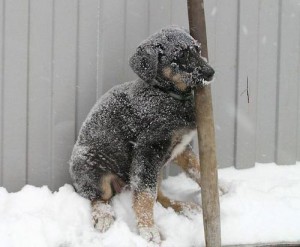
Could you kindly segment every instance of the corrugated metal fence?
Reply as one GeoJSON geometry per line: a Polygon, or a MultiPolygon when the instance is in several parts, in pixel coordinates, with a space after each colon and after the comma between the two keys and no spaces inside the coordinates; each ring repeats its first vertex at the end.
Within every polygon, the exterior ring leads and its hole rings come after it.
{"type": "MultiPolygon", "coordinates": [[[[81,124],[90,109],[97,99],[112,86],[135,78],[128,65],[128,58],[138,44],[150,34],[164,26],[172,24],[188,27],[186,1],[181,0],[5,0],[0,0],[0,183],[10,191],[18,190],[27,183],[39,186],[45,184],[54,189],[69,181],[67,161],[70,156],[73,144],[81,124]]],[[[217,74],[213,87],[214,105],[218,146],[218,162],[220,167],[235,165],[239,168],[250,167],[256,162],[276,162],[280,164],[291,164],[300,159],[300,62],[300,0],[207,0],[206,7],[210,62],[216,68],[217,74]]]]}

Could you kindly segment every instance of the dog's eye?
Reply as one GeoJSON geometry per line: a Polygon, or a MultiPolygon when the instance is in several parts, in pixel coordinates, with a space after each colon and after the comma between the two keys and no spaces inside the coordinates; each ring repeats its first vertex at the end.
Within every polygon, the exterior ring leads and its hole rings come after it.
{"type": "Polygon", "coordinates": [[[179,60],[180,59],[184,58],[185,55],[183,51],[181,51],[178,56],[179,60]]]}
{"type": "Polygon", "coordinates": [[[178,60],[181,62],[185,62],[188,58],[188,54],[189,56],[188,51],[181,51],[178,56],[178,60]]]}
{"type": "Polygon", "coordinates": [[[158,53],[158,58],[159,62],[163,62],[162,61],[165,56],[164,54],[160,53],[158,53]]]}
{"type": "Polygon", "coordinates": [[[194,48],[197,54],[198,52],[198,55],[201,51],[200,46],[196,45],[195,47],[194,45],[194,48]]]}

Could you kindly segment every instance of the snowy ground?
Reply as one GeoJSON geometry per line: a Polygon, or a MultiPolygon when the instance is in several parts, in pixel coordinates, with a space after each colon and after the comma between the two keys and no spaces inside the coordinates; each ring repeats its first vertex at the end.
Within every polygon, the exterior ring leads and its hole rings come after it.
{"type": "MultiPolygon", "coordinates": [[[[94,230],[91,223],[89,202],[76,194],[70,185],[66,185],[53,193],[46,187],[39,188],[31,186],[26,186],[18,193],[8,193],[4,188],[0,188],[0,247],[7,247],[98,247],[102,246],[109,247],[140,247],[147,246],[146,242],[136,234],[136,230],[133,211],[131,207],[131,192],[124,192],[114,198],[113,205],[117,215],[117,220],[108,232],[101,234],[94,230]]],[[[255,168],[244,170],[237,170],[230,168],[219,170],[220,183],[225,185],[228,189],[228,193],[220,197],[222,226],[222,238],[223,244],[288,241],[300,241],[300,163],[294,166],[276,166],[272,164],[257,164],[255,168]]],[[[158,202],[155,206],[155,220],[164,238],[162,247],[180,247],[203,246],[204,240],[203,233],[202,218],[200,214],[196,215],[191,219],[181,215],[177,215],[172,209],[164,209],[158,202]]],[[[199,200],[198,186],[182,174],[175,177],[171,177],[163,182],[163,187],[166,192],[175,199],[194,200],[199,200]]]]}

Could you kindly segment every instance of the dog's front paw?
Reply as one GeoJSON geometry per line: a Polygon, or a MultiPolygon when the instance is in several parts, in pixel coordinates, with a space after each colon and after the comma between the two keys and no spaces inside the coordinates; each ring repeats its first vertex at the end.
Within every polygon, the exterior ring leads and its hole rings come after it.
{"type": "Polygon", "coordinates": [[[160,245],[161,243],[161,237],[158,229],[155,225],[151,227],[139,227],[139,233],[141,237],[142,237],[149,242],[153,243],[157,245],[160,245]]]}

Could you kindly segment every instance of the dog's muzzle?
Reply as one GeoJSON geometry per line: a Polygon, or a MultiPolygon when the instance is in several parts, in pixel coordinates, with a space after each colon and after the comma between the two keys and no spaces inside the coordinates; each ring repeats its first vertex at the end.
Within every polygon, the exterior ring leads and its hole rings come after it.
{"type": "Polygon", "coordinates": [[[206,65],[202,67],[199,67],[195,68],[191,74],[192,80],[191,86],[194,87],[198,86],[202,86],[209,83],[207,83],[207,82],[212,80],[215,72],[212,67],[208,66],[210,65],[206,65]]]}
{"type": "Polygon", "coordinates": [[[209,81],[211,81],[212,80],[215,73],[214,69],[208,65],[205,66],[205,67],[201,69],[201,71],[203,75],[204,80],[209,81]]]}

